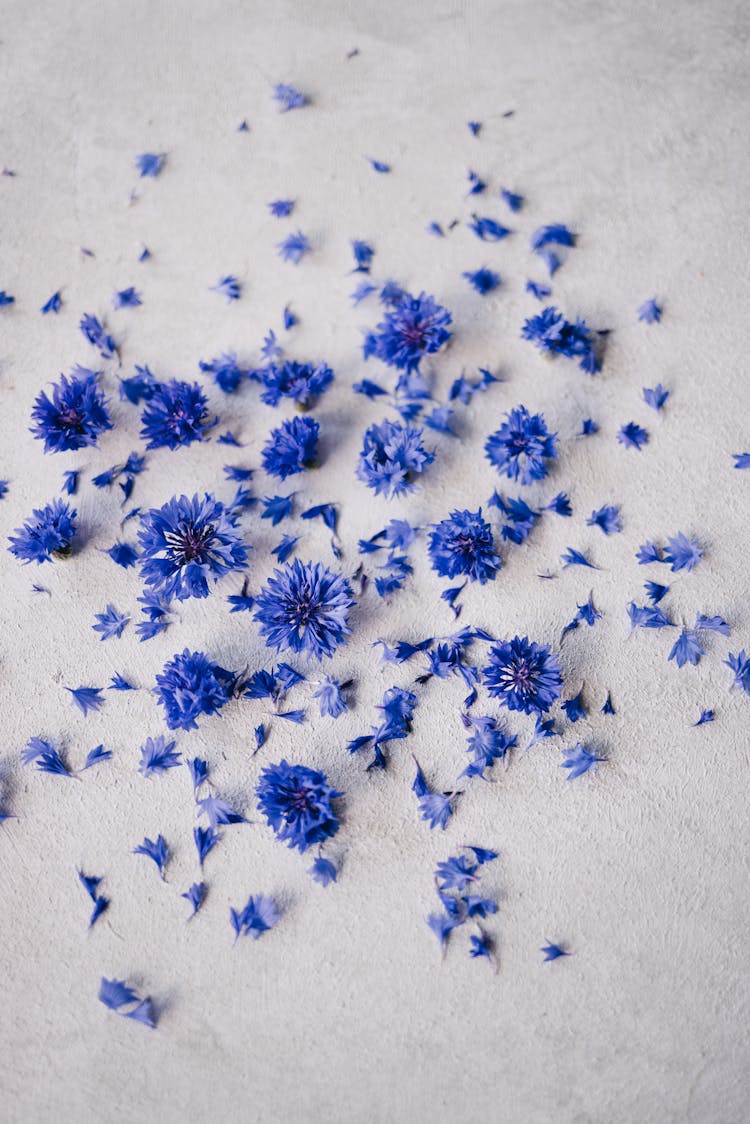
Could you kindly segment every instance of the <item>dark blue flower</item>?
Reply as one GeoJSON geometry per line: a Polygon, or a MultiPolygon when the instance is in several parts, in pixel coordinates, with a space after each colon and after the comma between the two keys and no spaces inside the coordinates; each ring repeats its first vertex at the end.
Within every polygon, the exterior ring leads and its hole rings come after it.
{"type": "Polygon", "coordinates": [[[433,526],[428,547],[433,569],[441,576],[451,578],[467,575],[472,581],[479,581],[481,585],[494,578],[501,565],[501,558],[496,554],[491,527],[483,518],[481,508],[476,512],[454,510],[450,517],[433,526]]]}
{"type": "Polygon", "coordinates": [[[319,424],[313,417],[297,417],[285,421],[278,427],[272,431],[262,451],[263,468],[268,474],[284,480],[289,476],[301,472],[314,466],[316,459],[319,430],[319,424]]]}
{"type": "Polygon", "coordinates": [[[489,650],[489,664],[484,670],[484,678],[489,694],[509,709],[538,714],[546,712],[560,695],[562,687],[561,667],[549,648],[516,636],[512,640],[495,643],[489,650]]]}
{"type": "Polygon", "coordinates": [[[139,172],[141,177],[154,177],[158,176],[162,169],[166,160],[166,154],[145,153],[138,155],[135,159],[135,167],[139,172]]]}
{"type": "Polygon", "coordinates": [[[185,600],[190,597],[205,598],[209,592],[208,580],[216,581],[230,572],[244,568],[247,562],[247,551],[234,520],[213,496],[206,494],[201,500],[196,494],[191,498],[186,496],[174,497],[159,509],[152,509],[142,514],[139,532],[141,575],[146,583],[169,599],[185,600]]]}
{"type": "Polygon", "coordinates": [[[666,390],[660,382],[653,388],[644,387],[642,391],[643,401],[656,411],[661,410],[670,395],[670,391],[666,390]]]}
{"type": "Polygon", "coordinates": [[[291,262],[296,265],[300,262],[302,258],[306,253],[310,252],[312,247],[304,234],[299,230],[289,234],[276,246],[283,261],[291,262]]]}
{"type": "Polygon", "coordinates": [[[201,371],[212,374],[217,385],[227,394],[234,393],[248,373],[246,369],[239,367],[235,353],[226,353],[210,361],[199,361],[201,371]]]}
{"type": "Polygon", "coordinates": [[[501,281],[500,275],[487,267],[483,267],[473,272],[464,272],[462,275],[476,291],[481,295],[485,295],[493,291],[500,285],[501,281]]]}
{"type": "Polygon", "coordinates": [[[664,561],[671,564],[672,573],[684,569],[690,572],[701,560],[703,556],[703,550],[697,541],[689,539],[684,533],[680,532],[675,536],[667,539],[667,546],[664,551],[664,561]]]}
{"type": "Polygon", "coordinates": [[[261,895],[251,895],[246,905],[241,912],[230,908],[230,919],[237,939],[240,935],[251,936],[253,940],[257,940],[280,920],[281,914],[273,898],[261,895]]]}
{"type": "Polygon", "coordinates": [[[156,676],[156,686],[154,690],[159,704],[164,707],[167,726],[171,729],[197,729],[197,717],[203,714],[213,714],[219,711],[228,700],[235,678],[231,673],[211,662],[203,652],[192,652],[186,648],[181,654],[177,654],[165,664],[162,672],[156,676]]]}
{"type": "Polygon", "coordinates": [[[662,309],[657,303],[654,297],[647,300],[637,309],[638,320],[649,324],[661,321],[662,309]]]}
{"type": "Polygon", "coordinates": [[[345,578],[332,572],[320,563],[303,563],[296,559],[282,568],[275,571],[256,599],[255,616],[267,646],[280,650],[289,650],[319,659],[332,654],[350,632],[348,614],[354,603],[350,586],[345,578]]]}
{"type": "Polygon", "coordinates": [[[538,252],[550,244],[568,247],[575,246],[575,236],[563,223],[555,223],[543,226],[535,230],[531,236],[530,241],[531,250],[538,252]]]}
{"type": "Polygon", "coordinates": [[[256,789],[259,808],[280,841],[287,843],[289,847],[304,852],[311,846],[322,843],[337,833],[340,824],[332,802],[344,795],[330,786],[324,773],[298,765],[290,765],[283,759],[278,765],[269,765],[262,771],[256,789]]]}
{"type": "Polygon", "coordinates": [[[163,836],[159,834],[156,840],[152,840],[148,837],[145,837],[142,843],[135,847],[132,852],[134,854],[143,855],[151,859],[157,867],[161,878],[164,879],[164,869],[170,857],[170,852],[167,843],[163,836]]]}
{"type": "Polygon", "coordinates": [[[241,295],[241,282],[233,275],[225,275],[219,279],[215,286],[210,286],[211,290],[225,296],[230,302],[238,300],[241,295]]]}
{"type": "Polygon", "coordinates": [[[102,357],[106,359],[111,358],[117,354],[117,346],[113,337],[108,334],[104,326],[97,317],[91,314],[84,314],[79,325],[81,331],[90,344],[98,349],[102,357]]]}
{"type": "Polygon", "coordinates": [[[560,767],[569,770],[567,780],[575,779],[591,769],[595,764],[606,760],[605,758],[594,754],[581,743],[577,743],[574,747],[563,751],[564,759],[560,767]]]}
{"type": "Polygon", "coordinates": [[[578,358],[581,369],[593,375],[600,367],[595,353],[593,337],[591,331],[584,320],[578,319],[574,324],[566,320],[561,312],[555,306],[548,306],[538,315],[525,320],[522,330],[522,338],[530,341],[545,355],[553,356],[559,354],[569,358],[578,358]]]}
{"type": "Polygon", "coordinates": [[[355,261],[355,272],[369,273],[372,260],[375,251],[373,247],[365,241],[361,240],[353,240],[351,243],[352,250],[355,261]]]}
{"type": "Polygon", "coordinates": [[[147,778],[180,765],[180,754],[174,750],[176,742],[167,740],[162,734],[155,739],[147,738],[141,749],[141,758],[139,766],[139,771],[143,777],[147,778]]]}
{"type": "Polygon", "coordinates": [[[619,431],[617,437],[618,442],[629,448],[634,448],[639,451],[649,440],[649,434],[645,429],[633,421],[623,425],[619,431]]]}
{"type": "Polygon", "coordinates": [[[669,653],[668,660],[675,660],[678,668],[682,668],[687,663],[697,665],[705,652],[701,646],[695,631],[683,628],[669,653]]]}
{"type": "Polygon", "coordinates": [[[337,880],[337,870],[335,864],[319,855],[314,861],[312,867],[307,872],[312,876],[313,880],[317,882],[325,888],[326,887],[337,880]]]}
{"type": "Polygon", "coordinates": [[[30,432],[45,443],[45,452],[62,452],[96,445],[100,434],[112,427],[104,396],[97,383],[97,373],[81,368],[68,379],[64,374],[53,387],[51,400],[44,391],[38,395],[32,409],[32,419],[35,423],[30,432]]]}
{"type": "Polygon", "coordinates": [[[15,297],[4,290],[0,290],[0,308],[9,306],[15,303],[15,297]]]}
{"type": "Polygon", "coordinates": [[[739,470],[750,469],[750,453],[743,453],[739,454],[732,454],[733,458],[735,461],[734,468],[739,470]]]}
{"type": "Polygon", "coordinates": [[[365,359],[373,356],[390,366],[407,371],[415,371],[424,356],[437,351],[452,337],[448,327],[452,321],[451,313],[436,302],[434,298],[423,292],[416,298],[403,291],[392,309],[366,338],[364,348],[365,359]]]}
{"type": "Polygon", "coordinates": [[[261,377],[264,389],[261,394],[262,401],[271,406],[277,406],[282,397],[288,398],[294,401],[302,408],[306,409],[314,405],[318,399],[328,388],[333,380],[333,372],[323,361],[316,365],[289,360],[276,364],[271,364],[260,370],[261,377]]]}
{"type": "Polygon", "coordinates": [[[278,103],[280,112],[287,112],[294,109],[303,107],[309,104],[309,100],[307,96],[291,85],[283,83],[278,83],[274,86],[273,93],[273,98],[278,103]]]}
{"type": "Polygon", "coordinates": [[[729,653],[725,665],[731,669],[734,675],[731,687],[740,687],[746,694],[750,695],[750,658],[743,649],[738,654],[729,653]]]}
{"type": "Polygon", "coordinates": [[[294,206],[294,200],[288,199],[278,199],[269,203],[268,206],[272,216],[279,218],[288,217],[292,213],[294,206]]]}
{"type": "Polygon", "coordinates": [[[357,469],[357,477],[377,494],[389,497],[398,496],[416,488],[414,477],[420,475],[434,461],[434,454],[422,445],[422,429],[387,420],[366,429],[357,469]]]}
{"type": "Polygon", "coordinates": [[[574,724],[581,719],[586,717],[587,713],[583,701],[583,691],[581,690],[577,695],[570,699],[563,701],[561,705],[569,721],[574,724]]]}
{"type": "Polygon", "coordinates": [[[142,425],[140,435],[145,440],[148,450],[165,447],[173,450],[203,439],[206,433],[215,423],[215,419],[209,419],[207,399],[200,386],[176,380],[157,385],[148,401],[141,418],[142,425]]]}
{"type": "Polygon", "coordinates": [[[56,291],[45,303],[41,308],[41,313],[45,315],[51,312],[57,314],[62,306],[62,301],[60,292],[56,291]]]}
{"type": "Polygon", "coordinates": [[[110,603],[108,604],[104,613],[95,614],[95,619],[96,623],[92,626],[93,630],[100,633],[100,639],[103,641],[114,637],[119,638],[130,619],[129,617],[119,614],[110,603]]]}
{"type": "Polygon", "coordinates": [[[522,209],[524,202],[524,196],[513,192],[503,187],[500,192],[500,196],[512,212],[516,213],[522,209]]]}
{"type": "Polygon", "coordinates": [[[56,499],[41,509],[34,509],[31,516],[21,528],[16,528],[15,534],[9,537],[9,551],[25,564],[35,561],[40,564],[53,558],[64,558],[70,554],[76,529],[77,511],[60,499],[56,499]]]}
{"type": "Polygon", "coordinates": [[[557,434],[549,434],[542,414],[531,415],[525,406],[521,405],[506,414],[505,420],[498,430],[489,436],[485,444],[486,457],[502,474],[525,485],[544,478],[548,472],[546,460],[557,458],[557,434]]]}
{"type": "Polygon", "coordinates": [[[619,508],[614,505],[606,505],[601,508],[592,512],[591,516],[586,521],[587,526],[598,526],[607,535],[620,532],[622,528],[619,515],[619,508]]]}
{"type": "Polygon", "coordinates": [[[337,718],[348,709],[342,694],[343,689],[350,684],[343,684],[336,680],[327,677],[319,683],[313,693],[313,697],[318,700],[320,715],[337,718]]]}
{"type": "Polygon", "coordinates": [[[122,290],[115,292],[113,296],[113,308],[118,309],[129,307],[137,307],[142,304],[141,295],[132,285],[122,290]]]}
{"type": "Polygon", "coordinates": [[[490,217],[483,217],[473,214],[472,219],[467,225],[475,234],[480,240],[485,241],[493,242],[501,240],[513,232],[490,217]]]}

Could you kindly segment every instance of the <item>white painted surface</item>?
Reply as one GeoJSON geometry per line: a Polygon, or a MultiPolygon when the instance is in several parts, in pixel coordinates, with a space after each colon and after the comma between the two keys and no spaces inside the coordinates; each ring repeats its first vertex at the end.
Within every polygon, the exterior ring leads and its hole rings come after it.
{"type": "MultiPolygon", "coordinates": [[[[135,284],[145,306],[107,315],[128,367],[146,361],[158,376],[195,376],[198,361],[231,347],[249,361],[288,301],[301,318],[294,353],[328,358],[338,383],[320,407],[326,464],[300,485],[306,502],[342,500],[341,532],[352,566],[356,540],[400,513],[422,522],[486,499],[496,483],[480,449],[503,410],[521,402],[544,411],[563,439],[558,471],[533,500],[570,490],[575,520],[546,519],[528,546],[514,552],[494,586],[469,592],[463,620],[552,642],[591,588],[605,620],[566,641],[563,660],[571,694],[582,681],[595,707],[611,688],[619,713],[575,728],[611,760],[595,774],[567,785],[555,740],[468,789],[445,836],[416,820],[410,749],[440,786],[464,767],[458,684],[424,690],[411,742],[393,745],[389,772],[371,775],[344,750],[388,685],[410,682],[411,668],[380,671],[371,640],[449,631],[452,623],[420,547],[415,578],[389,608],[369,596],[357,611],[355,637],[330,668],[358,681],[355,713],[274,732],[266,750],[253,760],[249,744],[260,707],[233,705],[177,745],[210,758],[218,789],[254,817],[252,788],[263,761],[287,757],[320,766],[347,792],[346,822],[330,851],[343,862],[339,884],[324,892],[262,825],[230,829],[205,866],[211,896],[190,926],[179,894],[195,877],[190,784],[185,769],[147,782],[136,773],[139,744],[164,728],[151,695],[116,696],[86,721],[68,705],[64,685],[101,684],[119,670],[147,689],[164,660],[189,643],[231,667],[269,663],[248,617],[226,615],[227,581],[208,602],[185,604],[167,635],[139,646],[131,625],[122,640],[101,644],[89,626],[107,601],[136,615],[139,581],[96,551],[115,540],[116,500],[84,486],[78,505],[88,541],[75,562],[30,571],[3,552],[3,779],[14,820],[1,828],[4,1120],[25,1121],[432,1122],[738,1124],[748,1118],[747,697],[727,691],[726,650],[750,645],[747,587],[747,475],[733,471],[730,454],[750,447],[747,353],[748,16],[741,3],[334,3],[52,4],[4,3],[1,161],[18,175],[1,181],[2,284],[18,301],[0,320],[1,466],[12,492],[0,507],[2,536],[57,492],[63,467],[101,470],[137,446],[134,411],[114,405],[119,427],[91,454],[45,457],[26,431],[33,395],[64,368],[93,359],[76,328],[82,311],[107,312],[113,289],[135,284]],[[364,372],[358,341],[377,309],[350,306],[350,237],[369,237],[377,247],[376,275],[435,292],[455,313],[456,339],[435,367],[443,392],[461,368],[491,363],[509,380],[467,411],[460,444],[443,441],[426,489],[402,504],[376,501],[351,476],[362,428],[381,411],[347,389],[364,372]],[[553,286],[559,305],[613,331],[603,374],[593,381],[566,363],[546,365],[518,336],[533,303],[521,290],[531,268],[527,233],[550,220],[568,221],[581,237],[553,286]],[[732,642],[716,637],[698,669],[666,664],[671,636],[639,633],[626,642],[625,606],[650,574],[633,559],[638,543],[682,529],[706,542],[706,561],[672,583],[675,616],[720,612],[733,624],[732,642]],[[498,896],[499,975],[468,958],[462,933],[443,962],[422,917],[433,907],[432,866],[465,841],[502,851],[485,882],[498,896]],[[515,238],[485,247],[463,228],[441,243],[423,232],[428,221],[467,216],[466,168],[528,195],[515,238]],[[71,782],[19,769],[19,750],[33,733],[60,739],[74,759],[102,740],[115,751],[112,763],[71,782]],[[126,977],[154,996],[162,1015],[156,1033],[108,1014],[95,998],[100,975],[126,977]],[[233,947],[227,912],[254,891],[278,894],[287,914],[270,936],[233,947]],[[269,219],[265,203],[281,194],[299,200],[293,223],[314,238],[316,252],[297,269],[279,263],[273,246],[290,226],[269,219]],[[90,934],[76,865],[105,876],[110,911],[90,934]],[[130,848],[160,830],[176,851],[166,885],[130,848]],[[568,544],[589,549],[603,569],[538,582],[568,544]],[[299,83],[316,107],[280,117],[268,97],[274,81],[299,83]],[[459,275],[486,262],[500,269],[504,288],[482,302],[459,275]],[[624,534],[606,539],[583,520],[605,501],[622,503],[624,534]],[[170,153],[163,176],[135,183],[132,157],[147,149],[170,153]],[[619,447],[614,434],[631,417],[649,427],[652,443],[640,454],[619,447]],[[244,279],[245,297],[231,308],[206,288],[227,271],[244,279]],[[674,392],[661,419],[639,402],[641,388],[662,381],[674,392]],[[654,293],[666,303],[661,327],[638,325],[634,308],[654,293]],[[542,965],[545,939],[568,941],[574,957],[542,965]],[[59,318],[41,318],[36,309],[59,286],[67,303],[59,318]],[[572,437],[585,415],[600,421],[601,435],[584,444],[572,437]],[[392,162],[392,176],[371,174],[364,154],[392,162]],[[714,725],[690,729],[702,706],[717,708],[714,725]],[[473,117],[485,123],[479,142],[464,127],[473,117]],[[143,241],[154,251],[150,264],[135,261],[143,241]]],[[[176,490],[218,489],[224,462],[255,464],[274,415],[250,389],[215,406],[248,443],[240,455],[216,445],[151,456],[133,500],[160,504],[176,490]]],[[[278,534],[251,516],[253,589],[264,579],[278,534]]],[[[328,558],[326,535],[304,524],[307,554],[328,558]]],[[[480,213],[503,214],[479,198],[480,213]]]]}

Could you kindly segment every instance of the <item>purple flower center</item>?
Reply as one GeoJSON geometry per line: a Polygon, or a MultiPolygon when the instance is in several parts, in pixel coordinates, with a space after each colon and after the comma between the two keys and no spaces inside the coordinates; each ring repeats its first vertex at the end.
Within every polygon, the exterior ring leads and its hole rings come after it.
{"type": "Polygon", "coordinates": [[[210,543],[214,536],[215,529],[212,524],[183,526],[177,533],[166,534],[166,538],[176,558],[182,557],[181,564],[198,561],[202,561],[208,558],[210,551],[210,543]]]}
{"type": "Polygon", "coordinates": [[[63,406],[60,410],[59,415],[59,419],[61,427],[70,430],[80,431],[84,420],[84,416],[81,411],[72,406],[63,406]]]}

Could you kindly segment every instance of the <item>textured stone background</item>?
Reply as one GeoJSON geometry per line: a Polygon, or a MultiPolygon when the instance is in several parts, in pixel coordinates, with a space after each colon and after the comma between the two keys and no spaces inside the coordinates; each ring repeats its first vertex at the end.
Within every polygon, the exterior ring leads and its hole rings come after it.
{"type": "MultiPolygon", "coordinates": [[[[231,347],[249,361],[288,301],[300,317],[293,353],[327,358],[338,380],[319,408],[326,463],[298,485],[306,503],[339,500],[346,566],[356,565],[355,541],[400,514],[422,523],[487,499],[496,483],[481,446],[503,411],[521,402],[542,410],[561,437],[560,465],[531,502],[570,490],[575,520],[547,518],[491,586],[467,592],[463,621],[552,643],[591,588],[604,620],[571,636],[562,650],[570,694],[584,682],[595,717],[571,731],[610,756],[598,772],[567,785],[555,740],[469,787],[445,836],[419,822],[410,788],[413,750],[435,784],[448,786],[465,763],[458,682],[424,689],[411,742],[393,745],[389,772],[369,775],[344,745],[369,725],[372,707],[391,683],[409,684],[414,668],[380,669],[372,640],[449,632],[453,625],[421,545],[414,578],[389,607],[369,595],[357,609],[355,637],[331,664],[332,673],[357,678],[357,709],[345,718],[274,730],[266,750],[250,757],[260,704],[235,704],[178,741],[180,751],[209,757],[218,789],[255,819],[252,790],[262,762],[282,756],[322,767],[347,794],[346,822],[330,851],[343,864],[338,885],[323,891],[262,825],[230,829],[205,866],[210,898],[190,926],[180,894],[195,877],[191,789],[184,768],[148,782],[136,773],[139,745],[164,727],[151,694],[116,695],[84,722],[62,687],[104,683],[118,670],[146,689],[165,659],[189,643],[234,668],[270,664],[249,617],[227,615],[228,580],[209,601],[185,603],[166,635],[140,646],[133,632],[102,645],[89,625],[107,601],[136,616],[139,581],[98,552],[116,537],[117,500],[84,485],[78,502],[86,543],[76,561],[30,571],[2,551],[2,793],[17,818],[0,829],[3,1117],[10,1124],[44,1121],[433,1122],[736,1124],[748,1119],[747,804],[749,698],[727,690],[726,648],[748,647],[748,475],[733,471],[730,454],[750,447],[748,377],[747,7],[724,0],[649,2],[376,2],[3,3],[1,161],[18,175],[1,181],[2,285],[18,299],[0,318],[1,472],[12,484],[0,511],[2,537],[58,491],[63,467],[99,471],[136,447],[136,413],[116,402],[117,427],[94,452],[45,458],[26,430],[34,394],[73,362],[94,362],[76,327],[82,311],[107,312],[113,289],[136,284],[144,307],[107,314],[127,367],[146,361],[159,377],[194,377],[198,361],[231,347]],[[400,504],[375,500],[352,476],[362,429],[381,412],[347,388],[364,373],[358,344],[376,309],[350,305],[350,237],[370,238],[377,247],[375,275],[432,291],[455,312],[456,339],[435,365],[439,388],[482,362],[508,378],[466,411],[459,442],[442,441],[425,489],[400,504]],[[603,375],[591,381],[571,364],[546,365],[518,336],[534,302],[523,293],[530,230],[561,219],[581,235],[554,283],[561,308],[613,330],[603,375]],[[734,628],[695,669],[666,663],[672,635],[627,632],[625,606],[651,574],[633,558],[638,543],[683,529],[708,547],[696,572],[673,577],[674,618],[721,612],[734,628]],[[498,896],[499,975],[469,959],[461,932],[443,964],[426,924],[435,862],[466,841],[502,851],[484,881],[498,896]],[[467,216],[466,168],[528,195],[515,238],[484,247],[464,227],[442,242],[423,233],[427,222],[467,216]],[[74,782],[19,769],[19,750],[32,734],[57,738],[75,759],[103,740],[115,759],[74,782]],[[161,1015],[156,1033],[108,1014],[95,998],[100,975],[128,977],[154,996],[161,1015]],[[227,910],[254,892],[275,893],[287,912],[272,935],[233,948],[227,910]],[[296,269],[277,260],[275,244],[288,227],[269,218],[265,203],[281,195],[299,199],[293,223],[314,239],[315,253],[296,269]],[[77,866],[105,876],[110,912],[87,934],[87,901],[76,881],[77,866]],[[161,830],[176,853],[165,885],[131,847],[161,830]],[[551,583],[537,580],[570,544],[591,551],[602,571],[567,570],[551,583]],[[281,117],[269,99],[275,81],[298,83],[316,107],[281,117]],[[584,518],[603,502],[621,503],[625,533],[607,539],[584,518]],[[485,263],[500,269],[505,285],[483,301],[459,277],[485,263]],[[650,428],[652,442],[640,455],[615,443],[617,428],[633,418],[650,428]],[[170,153],[161,178],[136,183],[132,158],[143,150],[170,153]],[[206,288],[228,271],[244,280],[244,299],[230,307],[206,288]],[[639,402],[641,388],[662,381],[674,392],[661,418],[639,402]],[[655,292],[667,309],[661,326],[638,325],[634,308],[655,292]],[[537,951],[547,939],[567,941],[575,956],[549,966],[537,951]],[[59,286],[67,303],[58,318],[38,316],[38,307],[59,286]],[[586,443],[572,436],[590,414],[602,432],[586,443]],[[393,162],[392,176],[371,173],[364,154],[393,162]],[[714,725],[690,729],[704,705],[717,708],[714,725]],[[611,688],[617,718],[595,711],[611,688]],[[473,117],[485,123],[479,142],[464,127],[473,117]],[[136,263],[142,241],[154,251],[151,263],[136,263]]],[[[274,415],[248,386],[238,398],[212,402],[247,444],[236,453],[215,444],[151,455],[133,502],[162,503],[176,491],[212,488],[228,499],[223,463],[255,464],[274,415]]],[[[253,590],[263,581],[278,534],[250,516],[253,590]]],[[[304,555],[329,559],[326,534],[304,523],[304,555]]]]}

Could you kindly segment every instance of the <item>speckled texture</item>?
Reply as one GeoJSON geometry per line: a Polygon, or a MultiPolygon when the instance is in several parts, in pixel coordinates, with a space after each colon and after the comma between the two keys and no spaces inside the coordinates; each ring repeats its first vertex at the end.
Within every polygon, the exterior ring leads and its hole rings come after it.
{"type": "MultiPolygon", "coordinates": [[[[144,307],[107,314],[127,367],[145,360],[158,376],[194,376],[198,361],[231,347],[250,359],[288,301],[300,318],[294,354],[326,357],[338,381],[320,407],[325,464],[301,485],[306,503],[339,500],[346,564],[355,564],[355,541],[400,514],[422,523],[488,497],[497,482],[480,449],[503,410],[523,401],[561,433],[561,461],[553,479],[528,491],[534,502],[568,488],[576,518],[547,518],[492,585],[467,591],[463,621],[552,643],[591,588],[605,619],[568,637],[562,652],[567,684],[599,706],[610,688],[619,713],[575,728],[610,759],[597,773],[565,784],[556,740],[469,786],[445,835],[416,819],[410,749],[435,783],[449,785],[465,762],[457,683],[425,688],[410,742],[393,745],[389,772],[370,774],[344,750],[388,685],[409,683],[413,669],[380,670],[372,640],[450,631],[452,623],[421,545],[414,578],[388,608],[371,595],[356,610],[354,639],[330,667],[358,681],[354,713],[273,731],[267,749],[251,758],[251,732],[263,707],[234,705],[177,742],[180,751],[209,757],[219,791],[256,819],[251,790],[263,761],[287,757],[324,769],[347,794],[345,825],[329,850],[343,864],[339,884],[323,891],[261,825],[230,828],[205,865],[210,898],[190,926],[180,894],[195,877],[191,788],[184,768],[148,781],[136,774],[139,744],[164,726],[149,692],[116,696],[84,722],[62,687],[103,683],[120,670],[146,689],[166,658],[191,643],[233,668],[268,663],[249,617],[225,612],[231,579],[208,602],[182,604],[170,632],[143,646],[132,633],[103,645],[89,627],[106,602],[135,614],[139,582],[97,551],[115,540],[116,500],[85,486],[78,503],[87,542],[75,562],[30,571],[2,552],[3,794],[18,819],[0,828],[3,1118],[10,1124],[50,1121],[267,1122],[589,1124],[741,1124],[750,1112],[747,857],[748,697],[728,692],[727,641],[716,636],[698,669],[667,664],[670,636],[627,632],[625,606],[651,574],[633,556],[643,539],[686,530],[707,544],[705,562],[673,583],[674,616],[721,612],[733,625],[732,650],[750,644],[747,575],[749,474],[733,471],[730,454],[749,449],[747,220],[748,10],[727,0],[653,2],[297,3],[16,3],[3,3],[1,161],[18,175],[1,181],[2,285],[18,302],[0,313],[1,472],[13,489],[0,508],[2,536],[58,490],[63,467],[100,470],[135,448],[135,413],[122,404],[99,452],[47,458],[26,431],[33,395],[61,370],[92,358],[76,327],[81,311],[106,312],[114,289],[136,284],[144,307]],[[508,378],[467,410],[459,443],[443,440],[426,488],[409,501],[376,501],[352,476],[361,430],[381,412],[347,388],[365,373],[358,346],[377,309],[351,306],[350,237],[374,241],[377,276],[432,291],[455,312],[456,341],[434,365],[443,390],[461,369],[489,363],[508,378]],[[554,284],[560,307],[612,331],[603,375],[592,381],[567,363],[546,364],[518,335],[534,301],[523,294],[531,229],[561,219],[581,235],[554,284]],[[443,962],[422,918],[433,905],[432,867],[464,841],[500,849],[485,886],[498,895],[499,975],[467,957],[462,933],[443,962]],[[468,214],[466,168],[529,196],[513,239],[485,247],[463,228],[443,242],[424,234],[426,224],[468,214]],[[103,740],[115,759],[75,782],[19,769],[19,750],[32,734],[58,737],[76,759],[103,740]],[[95,998],[100,975],[125,976],[154,997],[161,1016],[156,1033],[108,1014],[95,998]],[[254,892],[277,894],[286,916],[270,936],[233,948],[227,910],[254,892]],[[112,907],[91,933],[75,866],[105,876],[112,907]],[[131,847],[161,830],[176,852],[165,885],[131,847]],[[274,81],[296,82],[314,98],[315,109],[279,116],[268,97],[274,81]],[[298,269],[278,262],[274,243],[299,225],[316,248],[298,269]],[[606,538],[583,519],[603,502],[622,504],[624,534],[606,538]],[[570,570],[540,583],[567,545],[590,550],[601,571],[570,570]],[[486,263],[500,270],[504,286],[483,301],[459,275],[486,263]],[[144,149],[170,153],[161,178],[136,183],[132,158],[144,149]],[[652,432],[641,454],[616,444],[616,429],[633,418],[652,432]],[[228,271],[244,281],[244,299],[230,306],[206,288],[228,271]],[[662,381],[674,391],[662,418],[639,402],[641,388],[662,381]],[[666,303],[661,326],[638,325],[635,307],[654,293],[666,303]],[[281,195],[299,199],[292,226],[269,218],[265,203],[281,195]],[[538,949],[547,939],[568,941],[574,957],[544,965],[538,949]],[[57,319],[36,311],[58,286],[66,303],[57,319]],[[572,437],[589,414],[602,428],[590,442],[572,437]],[[392,162],[392,176],[372,174],[364,155],[392,162]],[[703,706],[716,707],[715,724],[690,729],[703,706]],[[485,122],[479,142],[465,128],[470,118],[485,122]],[[135,261],[143,241],[154,251],[151,263],[135,261]]],[[[249,387],[236,400],[211,399],[247,442],[242,452],[213,445],[152,455],[133,499],[162,504],[175,490],[220,489],[223,463],[255,464],[274,415],[249,387]]],[[[251,516],[253,589],[264,578],[278,533],[251,516]]],[[[304,524],[305,556],[329,558],[325,529],[304,524]]]]}

